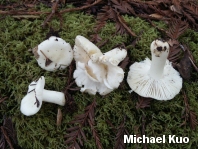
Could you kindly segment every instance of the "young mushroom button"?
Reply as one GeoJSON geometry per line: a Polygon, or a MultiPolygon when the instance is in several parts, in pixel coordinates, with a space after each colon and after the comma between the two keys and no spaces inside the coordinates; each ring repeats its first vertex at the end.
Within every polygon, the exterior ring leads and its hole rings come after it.
{"type": "Polygon", "coordinates": [[[130,66],[130,70],[128,74],[127,81],[132,90],[133,91],[140,95],[140,96],[153,98],[159,100],[169,100],[175,97],[180,91],[182,87],[182,79],[177,71],[173,68],[171,64],[167,59],[169,52],[169,44],[166,42],[158,39],[152,42],[150,47],[152,56],[152,61],[150,61],[147,57],[144,61],[140,62],[136,62],[130,66]]]}
{"type": "Polygon", "coordinates": [[[27,116],[30,116],[35,114],[40,110],[43,101],[52,103],[57,104],[63,106],[65,105],[65,98],[64,93],[55,91],[47,90],[44,89],[45,83],[45,78],[42,76],[41,76],[38,81],[34,81],[29,85],[27,95],[22,99],[20,109],[23,114],[27,116]]]}
{"type": "Polygon", "coordinates": [[[58,69],[65,69],[71,62],[73,58],[73,51],[69,43],[65,42],[63,39],[53,36],[50,37],[50,38],[46,40],[41,43],[36,47],[32,50],[37,61],[39,66],[44,69],[48,71],[54,71],[58,69]]]}

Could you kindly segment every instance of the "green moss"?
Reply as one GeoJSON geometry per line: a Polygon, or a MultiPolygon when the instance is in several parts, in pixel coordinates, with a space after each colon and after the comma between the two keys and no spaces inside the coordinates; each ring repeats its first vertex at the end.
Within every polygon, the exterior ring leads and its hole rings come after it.
{"type": "MultiPolygon", "coordinates": [[[[0,47],[1,51],[0,56],[0,92],[2,96],[7,96],[8,98],[4,103],[0,105],[0,111],[1,115],[7,115],[12,116],[16,128],[19,145],[23,148],[30,149],[54,149],[67,148],[64,144],[64,137],[67,129],[71,126],[67,123],[72,120],[76,114],[83,113],[86,106],[96,97],[97,107],[95,113],[96,128],[100,137],[104,148],[112,148],[115,142],[115,138],[116,134],[106,121],[111,120],[113,125],[117,128],[123,120],[126,115],[126,127],[130,134],[134,134],[141,133],[142,116],[146,115],[146,121],[145,134],[148,136],[159,136],[173,134],[177,136],[185,136],[190,138],[189,144],[148,144],[148,148],[158,149],[159,148],[196,148],[198,137],[198,130],[192,131],[188,125],[184,126],[179,126],[183,123],[182,114],[184,107],[183,98],[182,94],[177,95],[172,101],[152,101],[151,107],[144,109],[136,109],[137,96],[133,92],[131,96],[128,92],[130,89],[125,80],[123,86],[107,95],[103,97],[98,95],[94,96],[78,92],[73,95],[79,110],[72,114],[63,113],[63,121],[61,126],[57,128],[56,123],[56,116],[58,107],[64,109],[56,105],[44,103],[41,109],[36,115],[29,117],[23,116],[20,112],[20,102],[26,93],[28,85],[34,80],[42,75],[46,77],[46,89],[61,91],[64,89],[67,80],[68,70],[64,70],[55,72],[47,72],[38,67],[37,63],[32,53],[27,50],[34,47],[45,39],[49,29],[40,27],[46,16],[33,20],[16,20],[8,16],[0,22],[0,47]]],[[[110,50],[114,47],[124,42],[127,46],[131,62],[140,61],[145,59],[145,57],[150,57],[150,44],[154,39],[162,36],[159,32],[145,21],[141,19],[125,15],[123,17],[133,32],[141,36],[135,47],[130,45],[135,38],[128,35],[120,35],[112,36],[115,32],[115,24],[109,21],[99,33],[103,40],[110,39],[101,49],[104,52],[110,50]]],[[[74,12],[63,14],[63,27],[60,33],[60,37],[73,45],[76,35],[81,35],[90,39],[95,23],[95,17],[87,15],[80,12],[74,12]]],[[[197,72],[192,72],[193,82],[184,82],[184,87],[189,98],[190,108],[198,114],[198,106],[197,101],[198,93],[197,72]]],[[[198,63],[198,54],[197,50],[198,46],[198,34],[192,30],[188,30],[179,40],[183,43],[188,44],[192,53],[195,58],[196,63],[198,63]]],[[[85,148],[96,148],[95,142],[93,138],[89,127],[84,127],[88,139],[85,143],[85,148]]],[[[57,30],[60,29],[60,23],[58,18],[53,18],[49,25],[57,30]]],[[[130,149],[138,147],[143,149],[143,144],[129,144],[128,147],[130,149]]],[[[160,27],[166,28],[165,24],[161,22],[154,22],[160,27]]],[[[43,5],[38,8],[46,11],[43,5]]],[[[125,77],[128,75],[126,71],[125,77]]]]}

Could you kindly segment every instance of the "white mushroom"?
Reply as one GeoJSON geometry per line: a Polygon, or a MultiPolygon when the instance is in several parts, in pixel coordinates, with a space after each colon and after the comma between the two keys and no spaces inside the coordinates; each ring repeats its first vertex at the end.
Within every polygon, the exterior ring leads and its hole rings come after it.
{"type": "Polygon", "coordinates": [[[77,36],[75,41],[74,52],[74,58],[76,62],[76,70],[75,70],[73,75],[75,79],[76,84],[80,87],[81,87],[81,92],[87,92],[94,95],[98,92],[102,95],[105,95],[117,88],[122,81],[124,77],[124,71],[118,66],[119,62],[123,60],[126,56],[127,53],[125,49],[122,49],[116,48],[110,51],[103,54],[102,53],[99,48],[89,41],[89,40],[82,36],[77,36]]]}
{"type": "Polygon", "coordinates": [[[169,100],[175,97],[180,91],[182,87],[182,78],[180,77],[178,72],[173,68],[171,64],[167,59],[169,52],[169,47],[168,43],[161,40],[156,40],[151,43],[151,47],[152,61],[149,60],[151,59],[145,58],[147,59],[141,62],[136,62],[132,65],[130,66],[130,70],[128,74],[127,81],[132,90],[141,96],[146,97],[150,97],[159,100],[169,100]]]}
{"type": "Polygon", "coordinates": [[[44,89],[45,83],[45,79],[42,75],[38,81],[33,81],[29,86],[28,91],[26,96],[22,99],[20,109],[23,114],[27,116],[30,116],[35,114],[40,110],[43,101],[52,103],[57,104],[63,106],[65,105],[65,98],[64,93],[55,91],[47,90],[44,89]]]}
{"type": "Polygon", "coordinates": [[[39,66],[44,69],[48,71],[53,71],[59,69],[65,69],[71,62],[73,58],[73,51],[69,43],[65,42],[63,39],[53,36],[50,37],[50,38],[46,40],[41,43],[36,47],[33,50],[33,52],[37,61],[39,66]]]}

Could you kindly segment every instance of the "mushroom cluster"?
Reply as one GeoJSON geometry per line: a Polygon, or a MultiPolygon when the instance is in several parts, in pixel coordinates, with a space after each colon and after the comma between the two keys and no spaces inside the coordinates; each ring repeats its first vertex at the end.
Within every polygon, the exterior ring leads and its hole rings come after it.
{"type": "Polygon", "coordinates": [[[146,97],[150,97],[159,100],[169,100],[175,97],[180,91],[182,87],[182,79],[177,71],[173,68],[171,64],[167,59],[169,52],[169,44],[163,40],[159,40],[157,39],[152,42],[150,47],[152,56],[152,62],[151,60],[147,58],[143,61],[138,63],[139,62],[136,62],[130,66],[130,70],[128,74],[127,81],[132,90],[141,96],[146,97]]]}
{"type": "Polygon", "coordinates": [[[105,53],[102,53],[99,48],[87,39],[85,37],[78,35],[75,39],[74,54],[74,58],[76,62],[76,69],[74,72],[73,76],[75,79],[76,84],[80,87],[81,87],[81,92],[86,92],[90,94],[95,95],[97,91],[100,95],[105,95],[117,88],[122,81],[124,77],[124,71],[117,65],[126,57],[127,53],[128,52],[124,49],[116,48],[112,50],[105,53]]]}
{"type": "MultiPolygon", "coordinates": [[[[126,49],[115,48],[105,53],[102,53],[99,48],[83,36],[78,35],[75,39],[74,49],[72,50],[70,45],[60,38],[52,36],[47,40],[43,42],[37,47],[32,50],[40,66],[44,69],[51,71],[58,69],[64,69],[69,65],[74,57],[76,64],[76,69],[74,72],[73,76],[77,85],[81,88],[80,92],[85,92],[94,95],[98,92],[101,95],[105,95],[118,88],[124,77],[124,70],[117,65],[126,57],[127,53],[126,49]]],[[[132,90],[141,96],[153,98],[159,100],[169,100],[179,93],[182,86],[182,79],[177,71],[173,68],[171,64],[167,59],[169,52],[169,44],[162,40],[157,39],[152,42],[150,47],[152,56],[152,61],[147,58],[141,62],[136,62],[130,66],[130,70],[128,74],[127,81],[132,90]]],[[[27,94],[22,100],[20,109],[23,114],[27,116],[34,115],[40,110],[43,101],[57,104],[62,106],[65,105],[65,97],[64,93],[60,92],[46,90],[44,89],[45,83],[45,79],[42,75],[38,81],[33,81],[29,86],[27,94]]]]}
{"type": "Polygon", "coordinates": [[[21,104],[20,110],[24,115],[29,116],[36,114],[40,109],[43,101],[52,103],[57,104],[63,106],[65,105],[65,97],[64,93],[55,91],[47,90],[44,89],[45,83],[45,78],[42,76],[41,76],[38,81],[34,81],[29,85],[27,95],[22,99],[21,104]]]}
{"type": "Polygon", "coordinates": [[[50,38],[44,41],[34,48],[33,51],[35,57],[37,61],[39,66],[44,69],[48,71],[54,71],[58,69],[64,69],[68,66],[69,66],[71,62],[73,59],[73,51],[69,43],[62,39],[54,36],[51,36],[50,38]]]}

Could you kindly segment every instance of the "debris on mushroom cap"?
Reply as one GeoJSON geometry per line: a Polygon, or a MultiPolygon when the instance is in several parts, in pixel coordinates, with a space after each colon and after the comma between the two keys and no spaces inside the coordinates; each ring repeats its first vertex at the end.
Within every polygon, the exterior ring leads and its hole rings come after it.
{"type": "Polygon", "coordinates": [[[157,41],[153,41],[151,45],[152,61],[150,59],[146,58],[144,61],[140,62],[136,62],[130,66],[130,70],[128,74],[127,81],[132,90],[141,96],[153,98],[159,100],[169,100],[175,97],[180,91],[182,87],[182,79],[179,74],[172,66],[172,65],[167,59],[168,54],[167,53],[169,50],[169,46],[167,46],[167,43],[162,41],[162,42],[158,40],[157,41]]]}
{"type": "Polygon", "coordinates": [[[53,36],[50,37],[50,38],[44,41],[37,46],[39,47],[34,48],[33,52],[37,61],[39,66],[44,69],[48,71],[53,71],[59,69],[65,69],[71,62],[73,58],[73,51],[69,43],[65,42],[63,39],[53,36]]]}
{"type": "MultiPolygon", "coordinates": [[[[93,60],[91,56],[86,52],[91,50],[88,50],[83,49],[82,47],[84,47],[82,40],[81,42],[81,46],[79,46],[79,39],[75,41],[77,41],[77,45],[74,46],[74,58],[76,61],[76,69],[74,72],[73,76],[75,79],[76,84],[80,87],[81,87],[81,92],[86,92],[95,95],[97,91],[100,95],[105,95],[117,88],[122,81],[124,77],[124,71],[118,66],[119,62],[123,60],[126,56],[126,50],[117,48],[103,54],[97,47],[96,53],[99,53],[97,59],[93,60]]],[[[90,42],[89,40],[84,37],[80,36],[76,37],[82,39],[87,42],[84,43],[86,43],[90,42]]],[[[96,46],[92,42],[92,47],[96,46]]],[[[89,49],[91,49],[90,46],[89,49]]]]}

